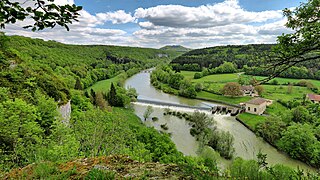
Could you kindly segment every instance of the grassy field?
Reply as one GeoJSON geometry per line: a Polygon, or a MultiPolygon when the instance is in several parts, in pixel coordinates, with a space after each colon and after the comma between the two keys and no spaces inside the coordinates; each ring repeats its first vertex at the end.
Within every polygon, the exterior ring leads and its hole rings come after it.
{"type": "Polygon", "coordinates": [[[181,73],[185,78],[189,80],[193,80],[194,74],[197,72],[191,71],[181,71],[181,73]]]}
{"type": "MultiPolygon", "coordinates": [[[[226,97],[219,95],[220,91],[227,82],[237,82],[239,76],[237,73],[227,74],[216,74],[203,77],[199,79],[192,79],[195,72],[191,71],[182,71],[182,75],[189,79],[194,83],[203,83],[206,89],[207,90],[214,93],[205,92],[201,92],[196,95],[201,98],[205,98],[215,100],[224,101],[237,104],[241,102],[245,102],[251,98],[245,97],[238,97],[234,98],[230,97],[226,97]]],[[[280,78],[275,78],[278,82],[278,83],[283,85],[263,85],[264,89],[263,97],[268,99],[275,100],[279,100],[279,99],[287,101],[297,99],[302,99],[302,97],[309,93],[314,93],[306,87],[292,86],[291,92],[286,84],[291,83],[296,83],[300,81],[300,79],[280,78]]],[[[314,80],[308,80],[316,86],[320,87],[320,81],[314,80]]],[[[257,79],[260,80],[266,77],[262,76],[253,76],[257,79]]],[[[240,75],[246,78],[253,77],[252,76],[244,75],[240,75]]]]}
{"type": "Polygon", "coordinates": [[[289,111],[289,109],[288,109],[279,103],[274,101],[273,104],[267,107],[266,112],[268,114],[276,116],[280,116],[284,114],[285,111],[289,111]]]}
{"type": "Polygon", "coordinates": [[[243,114],[239,114],[238,117],[239,119],[253,130],[255,130],[256,125],[261,122],[263,122],[267,119],[266,118],[265,116],[261,116],[247,113],[241,113],[243,114]]]}
{"type": "Polygon", "coordinates": [[[277,100],[283,100],[288,101],[296,99],[302,99],[302,97],[309,93],[312,93],[312,91],[305,87],[293,86],[292,87],[291,93],[289,93],[288,89],[290,89],[288,86],[284,85],[263,85],[264,89],[263,97],[268,99],[277,100]]]}
{"type": "Polygon", "coordinates": [[[101,92],[105,93],[109,92],[111,84],[112,83],[116,84],[119,79],[120,79],[120,75],[119,75],[115,77],[110,79],[99,81],[90,87],[86,89],[88,90],[92,89],[96,92],[101,92]]]}
{"type": "Polygon", "coordinates": [[[245,102],[253,98],[248,96],[238,97],[228,97],[221,95],[219,95],[203,91],[202,91],[198,93],[197,92],[197,97],[200,98],[211,100],[215,100],[232,104],[236,104],[237,105],[242,102],[245,102]]]}
{"type": "Polygon", "coordinates": [[[237,82],[238,78],[238,74],[213,74],[215,75],[211,75],[203,77],[199,79],[193,79],[192,82],[204,83],[208,82],[209,83],[222,83],[233,82],[237,82]]]}
{"type": "MultiPolygon", "coordinates": [[[[283,78],[275,78],[271,80],[268,82],[272,82],[274,80],[278,81],[279,84],[297,83],[298,82],[302,80],[303,79],[299,79],[283,78]]],[[[320,82],[319,80],[307,79],[306,80],[311,82],[314,85],[319,88],[320,88],[320,82]]],[[[257,80],[261,80],[267,77],[263,76],[253,76],[243,75],[241,76],[248,77],[253,77],[257,79],[257,80]]]]}

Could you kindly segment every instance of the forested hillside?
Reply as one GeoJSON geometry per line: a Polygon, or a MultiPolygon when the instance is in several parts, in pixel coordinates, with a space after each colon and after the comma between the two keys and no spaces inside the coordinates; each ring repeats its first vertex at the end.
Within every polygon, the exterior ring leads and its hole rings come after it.
{"type": "Polygon", "coordinates": [[[33,89],[28,92],[32,92],[39,87],[48,95],[58,101],[65,103],[70,97],[70,90],[74,88],[77,78],[81,83],[80,89],[84,89],[90,86],[97,81],[111,78],[125,71],[130,75],[134,73],[139,69],[148,68],[153,66],[158,63],[167,61],[171,58],[177,56],[178,53],[172,52],[168,52],[161,50],[142,48],[127,47],[107,46],[95,46],[67,45],[52,41],[45,41],[38,39],[32,39],[19,36],[13,36],[9,37],[1,36],[1,66],[2,72],[0,80],[2,87],[7,87],[11,89],[12,97],[23,95],[21,91],[25,91],[29,89],[33,89]],[[158,54],[168,54],[168,57],[159,58],[158,54]]]}
{"type": "MultiPolygon", "coordinates": [[[[171,63],[174,69],[179,71],[182,70],[201,71],[205,68],[209,69],[209,74],[215,74],[214,68],[218,67],[226,62],[230,62],[234,64],[235,68],[249,75],[268,76],[272,73],[270,68],[268,71],[268,63],[269,57],[272,53],[273,44],[253,44],[249,45],[236,45],[220,46],[201,49],[192,50],[174,59],[171,63]]],[[[280,74],[279,77],[294,78],[320,79],[320,60],[315,60],[296,64],[296,65],[290,68],[286,71],[280,74]]],[[[229,73],[228,71],[223,73],[229,73]]]]}
{"type": "Polygon", "coordinates": [[[219,46],[201,49],[192,50],[174,59],[171,63],[174,64],[176,63],[181,65],[188,64],[197,64],[201,67],[212,68],[216,67],[220,65],[224,62],[232,62],[236,64],[238,68],[242,68],[244,65],[253,66],[257,65],[257,55],[270,51],[273,45],[271,44],[264,44],[258,45],[252,44],[254,45],[237,45],[219,46]]]}
{"type": "MultiPolygon", "coordinates": [[[[42,160],[50,160],[54,161],[65,160],[79,156],[83,157],[114,153],[128,153],[136,151],[148,151],[143,144],[137,142],[144,141],[145,137],[137,137],[135,142],[132,135],[129,140],[124,137],[130,133],[136,135],[136,131],[153,134],[156,132],[141,125],[139,119],[129,110],[109,108],[106,110],[107,104],[106,97],[102,97],[101,93],[92,91],[90,95],[85,96],[84,89],[90,86],[99,80],[108,79],[120,74],[125,78],[132,75],[142,69],[151,67],[157,64],[168,61],[177,54],[160,50],[129,47],[67,45],[56,42],[17,36],[5,36],[1,33],[0,40],[0,158],[0,172],[6,170],[42,160]],[[57,108],[71,100],[72,110],[70,124],[63,125],[57,108]],[[99,133],[106,132],[109,127],[114,127],[112,134],[99,134],[100,145],[93,141],[99,133]],[[161,58],[157,57],[159,53],[167,53],[169,57],[161,58]],[[102,149],[102,145],[107,147],[102,149]],[[130,147],[132,142],[134,146],[130,147]],[[99,124],[99,132],[97,130],[99,124]]],[[[120,78],[111,98],[117,100],[119,106],[126,106],[124,99],[130,98],[125,89],[121,87],[120,78]]],[[[168,137],[159,134],[159,138],[152,134],[153,138],[165,140],[169,148],[171,152],[178,153],[168,137]]],[[[152,149],[158,149],[154,145],[152,149]]]]}
{"type": "Polygon", "coordinates": [[[180,45],[169,45],[165,46],[159,49],[164,50],[169,50],[173,51],[180,52],[184,53],[190,51],[191,49],[185,47],[180,45]]]}

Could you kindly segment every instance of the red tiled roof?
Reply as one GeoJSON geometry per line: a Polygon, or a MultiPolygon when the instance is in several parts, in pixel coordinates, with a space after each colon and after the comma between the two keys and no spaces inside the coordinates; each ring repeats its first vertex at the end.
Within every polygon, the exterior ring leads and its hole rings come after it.
{"type": "Polygon", "coordinates": [[[255,98],[251,100],[246,103],[249,104],[260,105],[266,102],[268,100],[261,98],[255,98]]]}
{"type": "Polygon", "coordinates": [[[308,94],[308,98],[311,100],[318,101],[320,101],[320,95],[312,94],[308,94]]]}

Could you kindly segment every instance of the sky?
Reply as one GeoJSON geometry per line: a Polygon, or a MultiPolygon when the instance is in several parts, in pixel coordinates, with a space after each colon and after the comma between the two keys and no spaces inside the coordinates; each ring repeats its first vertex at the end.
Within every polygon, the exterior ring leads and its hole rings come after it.
{"type": "MultiPolygon", "coordinates": [[[[240,44],[275,43],[278,35],[293,32],[284,26],[286,19],[281,12],[285,8],[293,8],[299,6],[300,2],[306,0],[54,0],[57,5],[70,4],[83,5],[83,9],[80,13],[79,21],[72,24],[69,31],[61,27],[34,32],[30,30],[21,28],[28,24],[32,23],[29,19],[12,25],[7,25],[5,31],[7,35],[20,35],[48,40],[53,40],[64,43],[71,44],[96,44],[130,46],[159,48],[166,45],[182,45],[186,47],[194,49],[221,45],[240,44]]],[[[21,2],[25,2],[25,0],[15,0],[21,2]]]]}

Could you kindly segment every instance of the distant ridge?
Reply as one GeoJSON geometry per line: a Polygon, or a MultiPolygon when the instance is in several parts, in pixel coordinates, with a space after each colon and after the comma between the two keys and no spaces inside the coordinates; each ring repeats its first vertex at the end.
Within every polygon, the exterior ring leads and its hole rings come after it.
{"type": "Polygon", "coordinates": [[[164,50],[169,50],[179,52],[184,52],[182,53],[187,52],[191,50],[192,50],[192,49],[184,47],[185,46],[177,45],[169,45],[165,46],[159,49],[164,50]]]}

